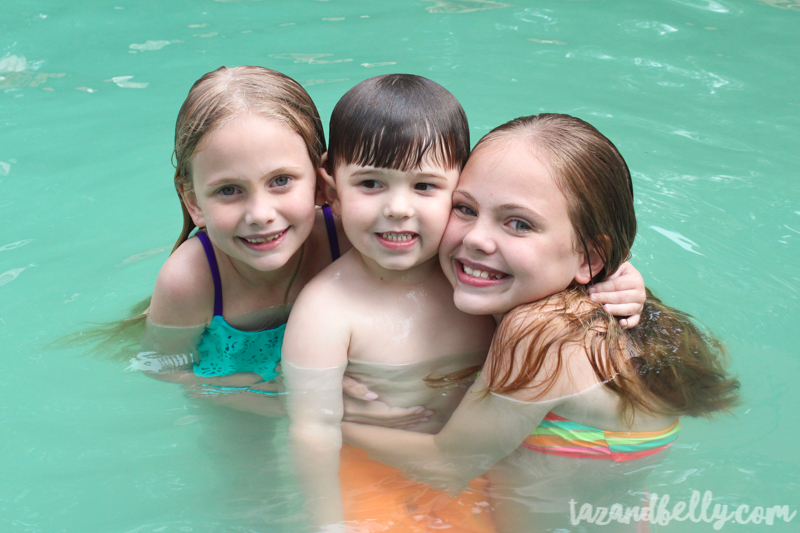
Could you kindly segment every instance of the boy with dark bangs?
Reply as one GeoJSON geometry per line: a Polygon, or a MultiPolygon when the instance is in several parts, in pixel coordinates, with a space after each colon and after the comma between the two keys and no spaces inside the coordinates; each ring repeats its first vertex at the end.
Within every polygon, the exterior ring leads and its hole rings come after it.
{"type": "Polygon", "coordinates": [[[471,383],[471,379],[438,387],[427,386],[425,378],[442,376],[483,363],[495,328],[491,318],[465,315],[453,305],[452,288],[439,267],[438,248],[452,208],[451,196],[470,150],[467,118],[460,104],[446,89],[427,79],[410,75],[389,75],[366,80],[349,91],[335,107],[331,119],[329,152],[322,171],[324,192],[334,213],[342,217],[343,228],[354,248],[308,284],[296,302],[286,330],[282,359],[290,398],[291,434],[314,525],[328,528],[361,527],[361,531],[419,531],[448,526],[450,531],[492,531],[488,502],[481,489],[470,488],[456,498],[403,478],[401,472],[369,459],[363,450],[341,443],[342,392],[341,382],[344,372],[364,383],[390,405],[424,405],[434,413],[412,429],[431,434],[441,430],[471,383]]]}

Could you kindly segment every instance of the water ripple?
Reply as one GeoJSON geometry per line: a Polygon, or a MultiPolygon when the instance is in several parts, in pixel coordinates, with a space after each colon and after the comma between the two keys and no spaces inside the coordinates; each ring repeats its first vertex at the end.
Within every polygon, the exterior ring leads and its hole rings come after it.
{"type": "Polygon", "coordinates": [[[446,0],[424,0],[422,1],[435,3],[434,5],[424,8],[430,13],[467,13],[491,9],[510,7],[511,4],[500,3],[489,0],[462,0],[457,2],[446,0]]]}
{"type": "Polygon", "coordinates": [[[705,255],[693,249],[698,246],[697,243],[678,233],[655,226],[650,226],[650,228],[666,237],[687,251],[700,255],[705,255]]]}
{"type": "MultiPolygon", "coordinates": [[[[731,9],[718,2],[711,0],[672,0],[673,2],[697,9],[718,13],[730,13],[731,9]]],[[[736,10],[737,14],[742,10],[736,10]]]]}

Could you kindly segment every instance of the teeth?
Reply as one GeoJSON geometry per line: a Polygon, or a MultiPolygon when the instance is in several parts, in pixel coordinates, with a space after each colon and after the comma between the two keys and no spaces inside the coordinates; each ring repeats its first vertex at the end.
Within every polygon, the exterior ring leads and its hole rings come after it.
{"type": "Polygon", "coordinates": [[[265,237],[249,238],[244,238],[248,243],[255,244],[260,244],[273,241],[279,237],[284,233],[283,232],[264,238],[265,237]]]}
{"type": "Polygon", "coordinates": [[[489,273],[489,272],[473,269],[467,266],[462,264],[463,269],[466,274],[473,277],[479,277],[479,278],[495,280],[500,279],[501,276],[489,273]]]}
{"type": "Polygon", "coordinates": [[[407,241],[413,239],[415,234],[413,233],[382,233],[381,235],[384,239],[394,241],[407,241]]]}

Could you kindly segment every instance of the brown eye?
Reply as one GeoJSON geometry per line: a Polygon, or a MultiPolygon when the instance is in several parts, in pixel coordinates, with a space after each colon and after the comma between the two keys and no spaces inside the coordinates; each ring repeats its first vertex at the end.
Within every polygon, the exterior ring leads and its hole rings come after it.
{"type": "Polygon", "coordinates": [[[379,182],[375,180],[365,180],[360,183],[361,187],[362,187],[366,189],[370,189],[370,190],[379,188],[380,186],[379,182]]]}
{"type": "Polygon", "coordinates": [[[477,216],[477,212],[468,206],[463,204],[455,205],[453,209],[462,215],[468,217],[473,217],[477,216]]]}

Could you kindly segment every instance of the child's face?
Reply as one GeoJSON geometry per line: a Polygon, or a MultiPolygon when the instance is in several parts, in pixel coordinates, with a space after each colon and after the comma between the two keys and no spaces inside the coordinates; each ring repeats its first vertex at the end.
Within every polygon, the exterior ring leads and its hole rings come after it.
{"type": "Polygon", "coordinates": [[[336,199],[331,207],[340,214],[345,232],[353,245],[362,255],[373,260],[381,267],[388,270],[405,270],[424,263],[435,257],[449,217],[452,193],[458,180],[459,170],[447,169],[426,159],[419,168],[409,171],[403,171],[355,165],[338,166],[335,172],[336,199]]]}
{"type": "Polygon", "coordinates": [[[515,307],[549,296],[567,288],[580,273],[584,254],[577,252],[573,228],[568,215],[566,199],[554,180],[548,167],[521,142],[512,141],[484,147],[470,157],[453,197],[453,210],[441,245],[440,256],[443,269],[455,290],[455,304],[461,310],[470,314],[493,315],[498,318],[515,307]]]}
{"type": "Polygon", "coordinates": [[[249,114],[238,117],[204,137],[192,158],[193,188],[183,195],[196,226],[206,226],[211,241],[234,261],[264,272],[276,270],[284,266],[298,250],[312,230],[315,218],[316,171],[301,136],[286,126],[264,117],[249,114]]]}

